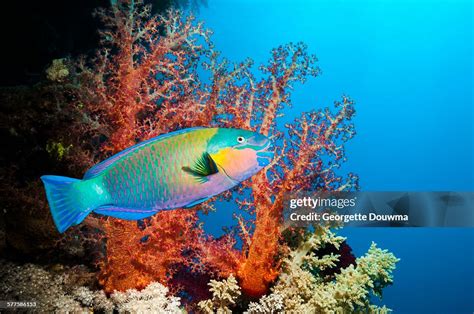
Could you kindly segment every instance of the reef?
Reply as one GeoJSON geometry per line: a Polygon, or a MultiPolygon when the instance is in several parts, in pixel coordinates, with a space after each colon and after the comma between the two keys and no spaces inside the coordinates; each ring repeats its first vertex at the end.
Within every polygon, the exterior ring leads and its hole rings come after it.
{"type": "Polygon", "coordinates": [[[115,292],[107,296],[102,289],[94,288],[96,283],[95,274],[83,265],[77,265],[73,267],[69,267],[57,264],[46,267],[33,264],[26,264],[20,265],[0,260],[0,277],[2,284],[0,288],[0,294],[3,300],[36,302],[36,306],[31,308],[31,312],[40,313],[65,312],[84,313],[92,310],[107,313],[117,312],[122,313],[152,312],[157,313],[183,313],[179,298],[170,296],[167,288],[159,283],[153,282],[141,291],[130,289],[124,292],[115,292]]]}
{"type": "Polygon", "coordinates": [[[392,273],[398,260],[390,253],[372,245],[366,255],[355,259],[345,239],[334,234],[335,226],[315,225],[309,230],[292,229],[283,224],[283,200],[286,193],[301,191],[349,191],[359,189],[358,178],[354,173],[340,173],[338,169],[345,160],[344,144],[355,135],[353,120],[355,109],[353,101],[345,95],[331,107],[306,112],[292,122],[282,126],[280,117],[292,107],[291,91],[319,73],[315,58],[303,43],[283,45],[272,50],[268,62],[256,68],[250,59],[235,64],[221,56],[212,42],[212,33],[190,15],[172,9],[159,17],[140,1],[114,1],[111,9],[98,10],[95,15],[102,23],[100,44],[95,55],[53,60],[45,72],[43,81],[34,86],[2,89],[0,93],[2,108],[0,119],[10,149],[2,159],[1,184],[3,214],[1,218],[3,250],[6,257],[18,263],[3,262],[1,279],[6,283],[1,294],[16,299],[32,298],[45,305],[45,310],[90,308],[103,311],[158,311],[177,312],[182,310],[226,313],[234,311],[254,313],[301,312],[387,311],[371,304],[370,296],[381,296],[384,288],[392,283],[392,273]],[[39,176],[46,173],[58,173],[78,178],[92,165],[140,141],[175,130],[195,126],[210,126],[244,128],[270,136],[276,144],[276,157],[268,167],[236,188],[192,209],[167,211],[139,222],[127,221],[91,215],[84,223],[61,235],[54,229],[39,176]],[[224,236],[216,238],[205,233],[197,213],[215,210],[215,200],[237,202],[240,210],[235,215],[236,226],[227,230],[224,236]],[[89,279],[88,285],[78,283],[68,284],[70,269],[79,259],[96,280],[89,279]],[[66,270],[58,274],[30,262],[59,264],[66,270]],[[27,287],[28,277],[38,284],[27,287]],[[18,290],[20,282],[24,282],[26,288],[18,290]]]}
{"type": "MultiPolygon", "coordinates": [[[[370,312],[383,313],[390,312],[389,308],[376,306],[370,303],[370,295],[382,297],[382,290],[393,282],[391,272],[395,269],[395,265],[399,260],[391,253],[378,247],[373,242],[365,255],[356,259],[348,267],[339,268],[329,276],[326,270],[335,268],[344,257],[343,250],[338,254],[331,253],[321,254],[320,250],[329,247],[338,249],[345,245],[345,238],[335,235],[328,226],[324,227],[320,226],[313,232],[307,232],[297,246],[288,251],[282,259],[281,272],[268,294],[262,297],[256,302],[250,302],[247,306],[245,313],[339,313],[370,312]]],[[[206,313],[231,313],[231,308],[242,302],[240,288],[232,274],[228,279],[220,281],[211,280],[209,284],[210,290],[213,294],[211,299],[199,302],[200,309],[206,313]]]]}

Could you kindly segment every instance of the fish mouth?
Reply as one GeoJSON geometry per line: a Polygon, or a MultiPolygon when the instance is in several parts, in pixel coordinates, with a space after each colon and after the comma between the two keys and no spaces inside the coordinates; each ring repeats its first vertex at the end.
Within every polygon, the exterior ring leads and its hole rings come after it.
{"type": "Polygon", "coordinates": [[[274,155],[274,148],[273,143],[270,139],[266,138],[266,142],[261,149],[257,150],[257,161],[259,165],[259,166],[264,167],[269,165],[273,159],[274,155]]]}

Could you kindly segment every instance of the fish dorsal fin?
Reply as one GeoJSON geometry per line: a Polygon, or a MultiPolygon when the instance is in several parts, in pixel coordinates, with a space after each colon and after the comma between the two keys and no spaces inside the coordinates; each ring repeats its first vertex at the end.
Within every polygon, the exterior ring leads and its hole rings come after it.
{"type": "Polygon", "coordinates": [[[145,146],[152,143],[166,139],[173,136],[190,132],[199,129],[203,129],[203,127],[193,127],[195,128],[190,128],[176,131],[161,135],[147,140],[139,143],[124,150],[118,153],[99,163],[88,170],[84,175],[83,179],[90,179],[95,177],[99,175],[104,171],[121,159],[128,155],[145,146]]]}
{"type": "Polygon", "coordinates": [[[210,155],[205,151],[196,161],[194,165],[191,167],[186,166],[181,168],[182,170],[194,176],[202,183],[207,182],[207,177],[214,174],[218,172],[218,169],[216,164],[210,155]]]}

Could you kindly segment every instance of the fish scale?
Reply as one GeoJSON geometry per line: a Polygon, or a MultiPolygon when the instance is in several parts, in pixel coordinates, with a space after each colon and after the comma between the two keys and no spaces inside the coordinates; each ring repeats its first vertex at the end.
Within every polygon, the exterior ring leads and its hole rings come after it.
{"type": "Polygon", "coordinates": [[[123,206],[131,206],[144,205],[150,208],[154,206],[166,206],[166,204],[162,204],[155,202],[155,194],[158,194],[158,201],[168,198],[179,198],[184,192],[190,192],[200,185],[193,178],[181,171],[182,167],[192,164],[199,156],[205,148],[206,141],[204,136],[192,136],[185,134],[181,136],[177,136],[166,141],[160,141],[142,148],[133,155],[118,162],[117,167],[123,170],[119,172],[110,171],[103,174],[107,179],[104,181],[111,185],[105,186],[112,196],[114,203],[118,203],[123,206]],[[162,162],[152,163],[151,172],[146,170],[145,164],[148,160],[147,156],[152,156],[157,161],[162,160],[162,162]],[[120,182],[130,180],[135,189],[126,189],[120,188],[120,182]],[[147,193],[153,197],[140,200],[138,197],[147,193]],[[178,154],[181,149],[190,152],[187,154],[178,154]],[[168,151],[167,155],[163,156],[162,151],[168,151]],[[171,156],[175,156],[173,164],[171,156]],[[158,181],[158,177],[165,179],[158,181]],[[159,185],[158,189],[154,188],[159,185]]]}

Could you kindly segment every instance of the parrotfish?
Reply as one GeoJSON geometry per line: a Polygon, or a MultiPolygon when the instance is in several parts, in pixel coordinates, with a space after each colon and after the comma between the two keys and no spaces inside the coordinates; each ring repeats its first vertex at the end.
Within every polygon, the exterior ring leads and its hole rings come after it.
{"type": "Polygon", "coordinates": [[[46,175],[41,177],[45,187],[47,197],[54,222],[58,230],[62,233],[71,226],[81,223],[91,212],[128,220],[138,220],[149,217],[162,210],[181,208],[190,208],[206,200],[235,186],[255,174],[270,163],[273,158],[272,143],[266,136],[246,130],[222,128],[204,128],[198,127],[173,132],[153,138],[130,147],[90,168],[85,174],[82,180],[60,176],[46,175]]]}

